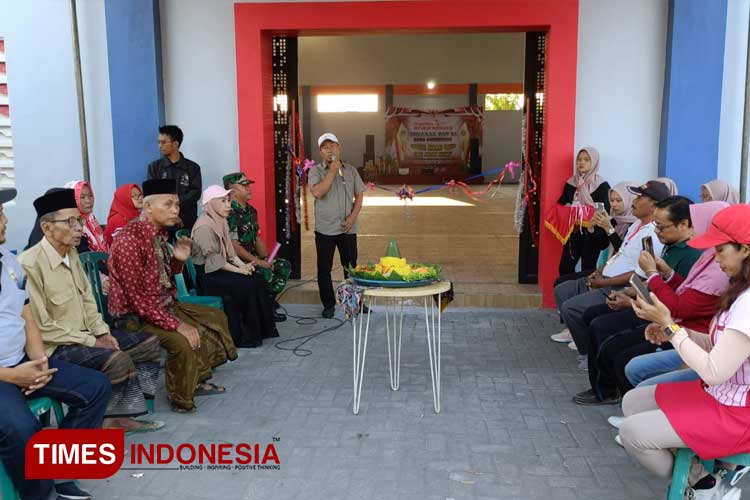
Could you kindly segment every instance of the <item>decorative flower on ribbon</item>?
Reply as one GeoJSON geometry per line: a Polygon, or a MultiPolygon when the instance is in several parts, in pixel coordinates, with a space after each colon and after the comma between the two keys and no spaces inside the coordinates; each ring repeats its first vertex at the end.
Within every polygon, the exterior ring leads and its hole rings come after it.
{"type": "Polygon", "coordinates": [[[397,193],[398,196],[400,200],[404,201],[407,199],[412,201],[415,195],[415,194],[414,190],[410,187],[406,185],[402,185],[402,186],[397,193]]]}

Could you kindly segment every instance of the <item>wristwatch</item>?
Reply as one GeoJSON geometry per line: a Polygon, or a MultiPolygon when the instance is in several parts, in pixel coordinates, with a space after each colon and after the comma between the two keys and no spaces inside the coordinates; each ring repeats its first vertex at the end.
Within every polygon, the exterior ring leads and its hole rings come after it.
{"type": "Polygon", "coordinates": [[[607,231],[607,235],[610,236],[615,233],[615,229],[614,227],[610,227],[607,231]]]}
{"type": "Polygon", "coordinates": [[[664,328],[664,332],[667,338],[669,338],[682,328],[678,325],[673,323],[673,324],[668,325],[664,328]]]}

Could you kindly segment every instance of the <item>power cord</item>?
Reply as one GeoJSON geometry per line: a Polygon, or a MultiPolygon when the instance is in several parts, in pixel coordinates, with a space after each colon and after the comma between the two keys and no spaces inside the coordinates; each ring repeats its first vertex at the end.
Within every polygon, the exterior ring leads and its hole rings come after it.
{"type": "MultiPolygon", "coordinates": [[[[310,334],[284,340],[277,342],[274,346],[278,349],[285,351],[291,351],[294,355],[302,357],[313,355],[313,350],[301,348],[308,342],[324,334],[340,328],[347,322],[337,318],[330,318],[338,324],[310,334]],[[283,347],[284,344],[299,342],[291,347],[283,347]]],[[[309,326],[317,324],[319,319],[326,319],[321,316],[296,316],[289,314],[287,310],[283,305],[279,304],[287,317],[296,320],[296,324],[301,325],[309,326]]],[[[287,291],[304,285],[308,283],[316,281],[316,279],[310,279],[286,288],[277,296],[277,302],[287,291]]]]}

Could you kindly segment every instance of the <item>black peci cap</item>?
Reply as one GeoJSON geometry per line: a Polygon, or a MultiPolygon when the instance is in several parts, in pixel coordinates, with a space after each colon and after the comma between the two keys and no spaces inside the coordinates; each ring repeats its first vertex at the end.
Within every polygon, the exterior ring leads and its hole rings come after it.
{"type": "Polygon", "coordinates": [[[77,208],[77,205],[75,197],[75,191],[72,189],[61,189],[61,190],[48,193],[34,200],[33,204],[39,217],[41,217],[49,213],[55,212],[59,210],[70,208],[77,208]]]}
{"type": "Polygon", "coordinates": [[[153,195],[168,194],[177,194],[177,182],[173,179],[151,179],[143,182],[142,187],[143,196],[145,197],[153,195]]]}

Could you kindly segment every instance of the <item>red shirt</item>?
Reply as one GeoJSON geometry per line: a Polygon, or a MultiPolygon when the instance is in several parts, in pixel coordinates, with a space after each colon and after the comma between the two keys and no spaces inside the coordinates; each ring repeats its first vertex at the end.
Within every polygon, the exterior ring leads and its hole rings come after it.
{"type": "Polygon", "coordinates": [[[719,297],[688,288],[678,295],[676,290],[684,280],[682,276],[675,272],[669,282],[664,282],[660,275],[656,274],[649,278],[648,285],[651,291],[668,307],[674,318],[680,318],[679,325],[701,333],[708,333],[711,321],[718,309],[719,297]]]}
{"type": "Polygon", "coordinates": [[[120,231],[111,248],[108,262],[110,285],[108,304],[108,310],[113,317],[134,313],[143,320],[163,329],[173,331],[177,329],[181,322],[171,311],[176,295],[176,289],[171,275],[182,272],[183,263],[169,255],[166,243],[167,234],[165,230],[158,231],[150,221],[136,220],[128,224],[120,231]]]}

